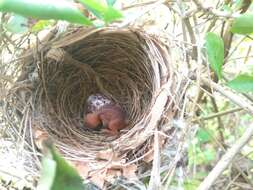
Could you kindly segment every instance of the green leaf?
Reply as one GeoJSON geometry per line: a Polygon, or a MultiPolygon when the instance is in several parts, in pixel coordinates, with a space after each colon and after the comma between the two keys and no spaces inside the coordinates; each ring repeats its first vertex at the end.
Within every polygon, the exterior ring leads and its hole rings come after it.
{"type": "Polygon", "coordinates": [[[197,188],[201,182],[202,181],[200,181],[196,179],[189,179],[185,181],[184,184],[184,189],[187,190],[192,190],[197,189],[197,188]]]}
{"type": "Polygon", "coordinates": [[[220,80],[222,77],[222,67],[224,60],[224,44],[222,38],[217,35],[217,34],[210,32],[206,34],[205,39],[205,44],[208,60],[209,63],[212,69],[217,75],[220,80]]]}
{"type": "Polygon", "coordinates": [[[243,34],[249,34],[253,32],[253,14],[245,13],[247,14],[244,14],[234,20],[232,24],[231,31],[232,33],[243,34]]]}
{"type": "Polygon", "coordinates": [[[37,32],[45,29],[54,25],[55,23],[55,21],[53,20],[39,20],[39,21],[35,23],[32,27],[32,31],[35,32],[37,32]]]}
{"type": "Polygon", "coordinates": [[[91,25],[92,23],[89,19],[82,14],[82,13],[72,2],[64,0],[59,1],[59,0],[55,1],[47,0],[0,0],[0,11],[3,12],[11,12],[25,16],[34,18],[48,20],[46,19],[65,20],[73,23],[77,23],[87,25],[91,25]]]}
{"type": "Polygon", "coordinates": [[[231,12],[232,11],[231,7],[225,4],[225,5],[222,6],[222,8],[224,11],[231,12]]]}
{"type": "Polygon", "coordinates": [[[23,33],[28,31],[28,19],[22,16],[17,14],[13,14],[9,19],[5,26],[7,30],[13,33],[23,33]]]}
{"type": "Polygon", "coordinates": [[[233,3],[234,5],[234,9],[237,10],[241,9],[244,3],[244,0],[237,0],[233,3]]]}
{"type": "Polygon", "coordinates": [[[50,144],[48,143],[47,147],[48,151],[47,155],[43,158],[43,165],[41,178],[39,182],[38,188],[41,188],[38,190],[84,190],[85,188],[82,178],[79,175],[77,171],[64,160],[59,154],[51,143],[50,144]]]}
{"type": "Polygon", "coordinates": [[[211,149],[205,149],[207,150],[203,151],[205,162],[207,165],[211,160],[212,162],[215,158],[216,151],[215,153],[214,149],[210,148],[211,149]]]}
{"type": "Polygon", "coordinates": [[[245,93],[249,92],[253,92],[253,76],[249,75],[242,74],[242,75],[237,76],[236,78],[228,82],[227,85],[231,88],[239,92],[245,93]]]}
{"type": "Polygon", "coordinates": [[[203,143],[207,142],[211,140],[211,136],[210,135],[207,131],[207,130],[200,128],[199,127],[197,134],[198,141],[201,143],[203,143]]]}
{"type": "Polygon", "coordinates": [[[50,158],[51,152],[50,154],[43,158],[42,162],[42,166],[41,177],[39,181],[39,183],[37,187],[37,190],[51,190],[55,176],[56,172],[56,162],[50,158]]]}
{"type": "Polygon", "coordinates": [[[52,190],[84,190],[83,180],[82,179],[74,168],[67,163],[56,151],[52,151],[53,157],[57,164],[56,170],[56,174],[54,182],[52,188],[52,190]]]}
{"type": "Polygon", "coordinates": [[[116,10],[112,7],[108,7],[107,11],[104,15],[104,21],[109,23],[110,22],[111,22],[120,18],[122,18],[122,14],[118,11],[116,10]]]}
{"type": "Polygon", "coordinates": [[[122,18],[122,13],[110,6],[105,6],[107,5],[102,4],[102,2],[97,0],[77,0],[82,4],[96,16],[101,19],[108,23],[112,21],[117,19],[122,18]]]}
{"type": "Polygon", "coordinates": [[[108,6],[113,6],[116,2],[116,0],[106,0],[108,6]]]}

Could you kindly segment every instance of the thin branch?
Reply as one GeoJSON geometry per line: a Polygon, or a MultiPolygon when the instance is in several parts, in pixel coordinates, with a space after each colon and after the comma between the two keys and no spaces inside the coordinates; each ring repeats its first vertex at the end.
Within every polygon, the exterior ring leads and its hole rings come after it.
{"type": "MultiPolygon", "coordinates": [[[[185,29],[184,27],[186,27],[188,31],[191,43],[193,45],[192,54],[193,59],[197,60],[197,54],[196,39],[195,34],[191,25],[189,18],[189,12],[186,12],[184,9],[183,3],[182,0],[177,0],[177,3],[180,11],[178,11],[174,9],[167,3],[165,3],[166,6],[171,9],[176,13],[179,14],[182,19],[182,25],[183,35],[184,41],[188,41],[187,40],[185,29]],[[187,17],[186,15],[187,13],[187,17]]],[[[188,56],[187,57],[189,60],[188,56]]],[[[188,60],[187,62],[189,62],[188,60]]]]}
{"type": "Polygon", "coordinates": [[[251,50],[252,46],[249,46],[249,47],[246,54],[245,58],[243,62],[243,64],[246,64],[249,58],[249,57],[251,50]]]}
{"type": "Polygon", "coordinates": [[[231,13],[223,11],[220,11],[212,7],[204,5],[203,3],[198,0],[193,0],[193,1],[198,8],[204,12],[207,12],[213,15],[218,17],[231,18],[237,18],[237,17],[241,15],[238,13],[231,13]]]}
{"type": "MultiPolygon", "coordinates": [[[[223,133],[225,129],[224,130],[224,125],[222,121],[220,116],[217,116],[218,126],[218,132],[220,137],[220,141],[221,141],[223,145],[225,141],[224,142],[224,138],[223,133]]],[[[219,111],[219,109],[217,105],[216,101],[214,97],[210,97],[211,99],[212,104],[213,106],[214,112],[218,113],[219,111]]]]}
{"type": "Polygon", "coordinates": [[[121,28],[124,27],[125,27],[132,23],[141,17],[148,12],[154,10],[158,6],[164,3],[166,1],[164,0],[158,0],[160,1],[156,1],[155,3],[148,5],[147,5],[145,9],[138,12],[134,15],[126,19],[125,20],[125,21],[119,24],[116,25],[121,28]]]}
{"type": "Polygon", "coordinates": [[[205,78],[201,77],[201,81],[202,81],[204,85],[210,86],[210,88],[215,90],[217,91],[224,96],[230,100],[234,103],[242,108],[251,114],[253,114],[253,106],[247,101],[241,97],[237,95],[232,92],[225,89],[218,84],[212,81],[205,78]]]}
{"type": "Polygon", "coordinates": [[[160,175],[160,153],[159,140],[158,131],[155,131],[154,136],[154,156],[152,169],[151,173],[151,177],[149,183],[148,190],[159,189],[160,189],[161,182],[160,175]]]}
{"type": "Polygon", "coordinates": [[[145,6],[153,4],[157,2],[158,1],[150,1],[148,2],[144,2],[140,3],[132,4],[128,6],[123,7],[122,10],[127,10],[128,9],[142,7],[143,8],[145,6]]]}
{"type": "Polygon", "coordinates": [[[233,113],[238,112],[243,110],[243,108],[233,108],[233,109],[221,112],[215,113],[211,115],[203,117],[198,118],[192,121],[193,122],[195,122],[199,120],[206,120],[213,119],[217,117],[219,117],[233,113]]]}
{"type": "MultiPolygon", "coordinates": [[[[231,162],[235,155],[239,152],[242,147],[246,144],[253,134],[253,125],[251,125],[245,132],[241,138],[233,145],[221,159],[209,174],[201,184],[198,188],[198,190],[204,190],[208,189],[212,186],[215,181],[222,173],[231,162]]],[[[251,114],[253,114],[253,106],[247,101],[233,93],[227,90],[226,90],[218,84],[213,82],[213,81],[203,78],[201,78],[201,80],[204,84],[217,91],[224,96],[231,100],[231,101],[247,111],[251,114]]]]}
{"type": "MultiPolygon", "coordinates": [[[[243,96],[253,103],[253,97],[246,93],[242,93],[243,96]]],[[[223,79],[227,82],[230,81],[224,76],[223,75],[223,79]]]]}
{"type": "Polygon", "coordinates": [[[234,144],[226,153],[220,160],[212,170],[209,174],[200,185],[197,189],[198,190],[206,190],[210,188],[214,183],[217,179],[232,161],[232,160],[235,156],[241,149],[251,138],[253,134],[253,123],[252,125],[248,127],[244,133],[234,144]]]}

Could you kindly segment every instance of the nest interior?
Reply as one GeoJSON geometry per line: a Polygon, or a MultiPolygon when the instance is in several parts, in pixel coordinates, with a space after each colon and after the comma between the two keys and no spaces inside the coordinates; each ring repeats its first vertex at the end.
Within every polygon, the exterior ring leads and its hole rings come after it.
{"type": "MultiPolygon", "coordinates": [[[[154,130],[158,129],[165,132],[171,128],[170,122],[179,105],[177,101],[182,97],[182,86],[173,68],[168,49],[156,38],[138,30],[103,28],[104,29],[78,30],[52,40],[34,54],[25,59],[37,68],[32,72],[34,76],[32,81],[31,73],[25,77],[30,83],[29,95],[32,100],[25,121],[31,121],[33,127],[46,131],[63,155],[69,158],[82,158],[82,160],[94,160],[98,151],[112,149],[118,156],[129,161],[138,160],[148,151],[153,141],[154,130]],[[129,126],[121,131],[119,136],[109,136],[99,131],[89,130],[83,126],[83,117],[86,101],[89,96],[96,93],[100,93],[109,97],[122,106],[126,112],[129,122],[129,126]]],[[[12,92],[19,96],[23,88],[13,88],[12,92]]]]}

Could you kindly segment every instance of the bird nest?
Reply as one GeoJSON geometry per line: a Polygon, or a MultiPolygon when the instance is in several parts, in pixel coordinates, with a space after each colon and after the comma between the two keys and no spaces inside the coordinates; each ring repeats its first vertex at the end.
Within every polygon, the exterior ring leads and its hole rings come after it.
{"type": "Polygon", "coordinates": [[[18,132],[24,134],[27,142],[35,152],[39,151],[41,141],[48,137],[52,138],[56,146],[63,156],[73,164],[84,177],[96,172],[108,168],[135,166],[132,173],[136,173],[138,166],[143,161],[151,162],[154,149],[154,135],[156,131],[162,134],[159,143],[161,148],[173,131],[172,121],[181,105],[180,103],[184,94],[183,84],[175,69],[169,48],[154,36],[149,35],[142,31],[133,29],[124,29],[104,28],[102,29],[77,29],[61,36],[54,37],[38,46],[36,50],[22,56],[19,61],[25,63],[21,71],[21,75],[14,86],[10,89],[6,109],[15,110],[11,115],[7,110],[9,119],[15,115],[22,127],[18,132]],[[128,126],[120,131],[119,135],[111,136],[100,131],[91,130],[83,125],[83,118],[86,100],[92,94],[98,93],[105,95],[121,106],[127,114],[128,126]]]}

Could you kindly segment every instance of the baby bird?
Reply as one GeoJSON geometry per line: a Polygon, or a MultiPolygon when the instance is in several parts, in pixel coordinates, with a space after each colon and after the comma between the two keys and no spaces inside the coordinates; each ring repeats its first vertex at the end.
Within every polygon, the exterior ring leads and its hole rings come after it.
{"type": "Polygon", "coordinates": [[[115,104],[105,104],[93,112],[89,113],[87,113],[84,117],[84,125],[89,128],[93,129],[97,129],[102,125],[104,129],[102,130],[105,132],[111,135],[117,135],[121,129],[125,128],[127,125],[126,114],[121,107],[115,104]]]}
{"type": "Polygon", "coordinates": [[[93,94],[89,96],[86,102],[86,107],[85,109],[86,113],[93,113],[99,109],[103,106],[105,105],[114,104],[114,102],[110,99],[104,95],[103,94],[95,93],[97,94],[93,94]]]}

